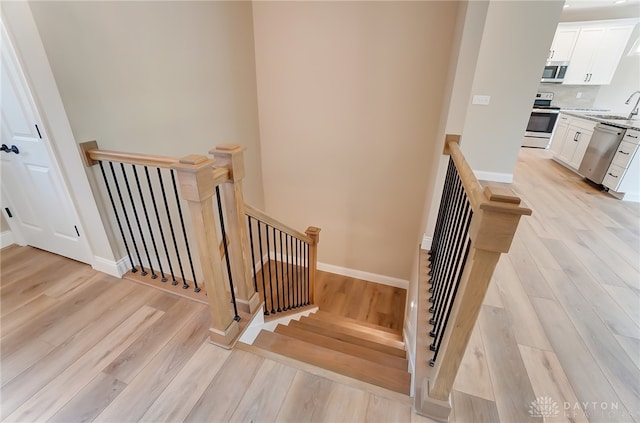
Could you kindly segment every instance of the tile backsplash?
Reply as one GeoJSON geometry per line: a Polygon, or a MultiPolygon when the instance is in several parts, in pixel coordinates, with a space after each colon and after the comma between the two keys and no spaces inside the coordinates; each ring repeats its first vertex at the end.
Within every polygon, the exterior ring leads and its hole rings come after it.
{"type": "Polygon", "coordinates": [[[538,90],[540,92],[554,92],[554,97],[552,101],[552,105],[564,108],[592,108],[598,94],[600,87],[598,86],[572,85],[551,84],[547,83],[540,83],[538,90]],[[579,92],[580,94],[580,98],[576,98],[579,92]]]}

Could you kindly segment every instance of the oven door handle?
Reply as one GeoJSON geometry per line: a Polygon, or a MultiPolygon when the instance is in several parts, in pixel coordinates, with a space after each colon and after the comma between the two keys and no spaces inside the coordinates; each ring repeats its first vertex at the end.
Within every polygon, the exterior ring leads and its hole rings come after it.
{"type": "Polygon", "coordinates": [[[559,114],[560,112],[560,110],[554,109],[539,109],[534,107],[532,111],[534,113],[542,113],[555,114],[559,114]]]}

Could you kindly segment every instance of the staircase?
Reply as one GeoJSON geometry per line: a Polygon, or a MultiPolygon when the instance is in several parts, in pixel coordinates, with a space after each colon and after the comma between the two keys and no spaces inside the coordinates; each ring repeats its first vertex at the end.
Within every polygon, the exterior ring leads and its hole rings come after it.
{"type": "Polygon", "coordinates": [[[284,356],[338,373],[400,393],[408,395],[410,391],[411,375],[407,372],[408,364],[402,335],[394,330],[325,312],[319,311],[301,319],[290,321],[288,325],[279,324],[273,332],[262,330],[254,342],[253,346],[284,356]]]}

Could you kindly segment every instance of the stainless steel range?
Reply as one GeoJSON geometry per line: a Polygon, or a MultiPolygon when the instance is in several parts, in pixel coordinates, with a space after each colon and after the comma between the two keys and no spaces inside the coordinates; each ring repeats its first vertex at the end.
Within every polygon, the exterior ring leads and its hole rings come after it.
{"type": "Polygon", "coordinates": [[[526,129],[522,147],[547,148],[550,142],[551,137],[560,112],[560,107],[551,106],[551,102],[553,98],[554,94],[550,92],[536,93],[533,109],[526,129]]]}

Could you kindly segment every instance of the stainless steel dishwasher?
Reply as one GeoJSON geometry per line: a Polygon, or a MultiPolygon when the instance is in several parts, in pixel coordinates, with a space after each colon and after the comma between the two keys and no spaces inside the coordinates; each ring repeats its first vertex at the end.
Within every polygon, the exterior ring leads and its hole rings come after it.
{"type": "Polygon", "coordinates": [[[624,136],[626,130],[621,128],[601,123],[598,123],[595,128],[582,161],[579,167],[579,173],[595,183],[601,184],[621,141],[624,136]]]}

